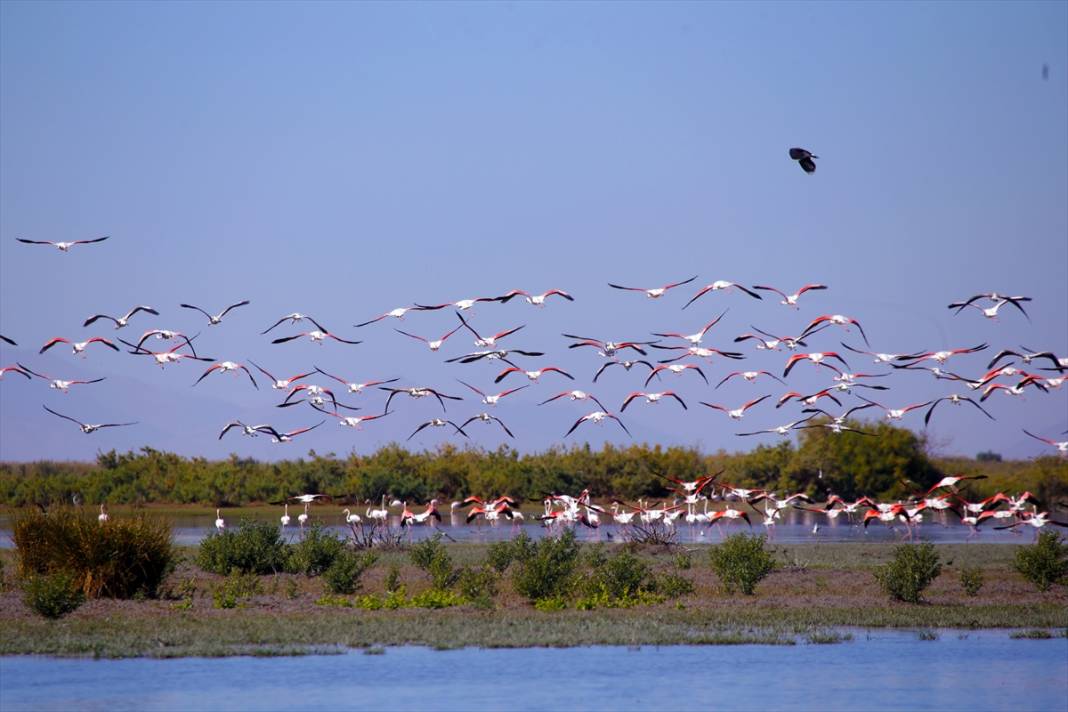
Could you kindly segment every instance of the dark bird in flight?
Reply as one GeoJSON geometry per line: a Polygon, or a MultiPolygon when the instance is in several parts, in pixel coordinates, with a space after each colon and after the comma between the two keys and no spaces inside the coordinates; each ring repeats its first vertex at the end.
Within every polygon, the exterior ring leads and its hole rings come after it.
{"type": "Polygon", "coordinates": [[[812,174],[816,169],[816,165],[813,159],[819,158],[808,150],[801,148],[795,147],[789,149],[789,155],[791,159],[798,161],[802,169],[807,173],[812,174]]]}

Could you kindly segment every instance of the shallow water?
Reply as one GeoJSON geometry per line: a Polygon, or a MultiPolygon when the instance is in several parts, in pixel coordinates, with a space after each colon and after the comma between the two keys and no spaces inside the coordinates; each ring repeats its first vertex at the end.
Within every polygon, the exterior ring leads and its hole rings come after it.
{"type": "Polygon", "coordinates": [[[1068,701],[1068,639],[1012,640],[1008,631],[941,631],[938,641],[922,641],[914,631],[854,631],[854,641],[831,645],[763,646],[682,646],[627,648],[616,647],[434,650],[415,647],[388,648],[382,656],[349,651],[342,655],[277,658],[78,660],[31,657],[0,658],[0,710],[79,710],[278,709],[285,707],[329,709],[507,710],[636,709],[677,710],[857,710],[861,709],[956,710],[1064,710],[1068,701]]]}
{"type": "MultiPolygon", "coordinates": [[[[892,528],[874,522],[867,529],[846,520],[830,522],[822,515],[788,509],[780,522],[770,528],[761,525],[762,515],[750,512],[753,523],[751,528],[740,522],[711,526],[692,526],[680,521],[676,525],[679,543],[713,543],[732,533],[743,531],[760,534],[767,533],[772,541],[785,544],[824,542],[897,542],[905,539],[906,531],[902,524],[892,528]],[[818,532],[812,532],[815,524],[819,524],[818,532]]],[[[441,532],[457,542],[490,542],[514,537],[522,530],[535,540],[554,531],[531,519],[519,525],[507,523],[468,525],[461,516],[446,517],[439,526],[415,526],[408,535],[414,542],[441,532]]],[[[975,535],[952,515],[938,514],[927,518],[913,532],[914,540],[942,543],[1031,543],[1035,535],[1031,528],[999,531],[987,526],[975,535]]],[[[181,546],[194,546],[214,530],[215,515],[169,515],[176,543],[181,546]]],[[[621,542],[627,535],[625,528],[606,522],[595,531],[578,525],[575,530],[581,541],[621,542]]],[[[327,507],[313,509],[312,520],[343,536],[350,534],[339,510],[327,507]]],[[[13,547],[9,517],[0,517],[0,549],[13,547]]],[[[256,519],[278,523],[277,513],[265,509],[256,519]]],[[[299,539],[300,528],[292,525],[286,529],[286,538],[299,539]]],[[[393,527],[399,527],[399,518],[394,516],[393,527]]],[[[238,523],[231,518],[229,525],[234,527],[238,523]]]]}

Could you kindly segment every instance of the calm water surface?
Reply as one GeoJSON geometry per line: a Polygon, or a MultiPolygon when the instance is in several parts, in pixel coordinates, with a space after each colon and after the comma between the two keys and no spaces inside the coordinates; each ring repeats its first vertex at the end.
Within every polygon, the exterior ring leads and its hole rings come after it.
{"type": "Polygon", "coordinates": [[[1064,711],[1068,705],[1068,639],[1011,640],[1007,631],[942,631],[937,641],[921,641],[914,631],[854,631],[855,640],[837,645],[743,646],[598,647],[435,651],[416,647],[390,648],[381,656],[352,651],[342,655],[287,658],[254,658],[92,661],[26,657],[0,658],[0,710],[272,710],[290,708],[393,710],[572,710],[576,709],[709,710],[961,710],[1064,711]]]}

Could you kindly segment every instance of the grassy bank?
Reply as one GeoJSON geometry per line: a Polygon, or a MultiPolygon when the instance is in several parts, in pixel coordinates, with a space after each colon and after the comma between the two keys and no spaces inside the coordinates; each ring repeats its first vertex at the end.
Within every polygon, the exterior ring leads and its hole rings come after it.
{"type": "MultiPolygon", "coordinates": [[[[12,553],[5,551],[5,577],[0,599],[0,654],[37,654],[110,657],[143,656],[161,657],[328,652],[341,648],[412,644],[446,648],[466,646],[503,647],[595,645],[729,644],[746,643],[793,644],[835,639],[831,629],[847,626],[865,628],[1027,628],[1049,630],[1060,636],[1068,625],[1068,591],[1061,585],[1041,594],[1011,569],[1015,547],[1003,545],[949,545],[937,547],[946,568],[925,594],[926,604],[891,603],[874,581],[871,569],[889,558],[892,547],[878,544],[772,545],[780,567],[759,585],[754,596],[725,595],[709,566],[706,546],[687,547],[692,566],[678,569],[678,550],[638,552],[654,570],[676,572],[693,582],[694,592],[673,600],[621,609],[538,611],[516,594],[504,579],[491,611],[464,605],[439,609],[366,610],[359,606],[360,596],[326,596],[322,580],[288,573],[258,577],[258,590],[232,609],[217,608],[213,594],[226,580],[192,565],[193,550],[183,550],[183,561],[168,580],[163,599],[138,601],[93,600],[60,621],[46,621],[30,612],[14,584],[12,553]],[[967,596],[959,581],[960,568],[980,566],[986,583],[976,597],[967,596]]],[[[386,552],[364,577],[362,594],[384,595],[390,569],[409,595],[415,596],[431,587],[427,574],[412,565],[405,552],[386,552]]],[[[485,545],[449,545],[448,551],[458,565],[472,564],[484,558],[485,545]]]]}

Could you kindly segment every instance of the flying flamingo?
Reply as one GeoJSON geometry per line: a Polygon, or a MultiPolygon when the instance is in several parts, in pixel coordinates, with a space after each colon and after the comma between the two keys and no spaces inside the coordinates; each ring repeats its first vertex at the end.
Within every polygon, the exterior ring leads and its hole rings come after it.
{"type": "Polygon", "coordinates": [[[103,314],[97,314],[88,318],[83,324],[83,327],[87,327],[99,319],[107,319],[112,321],[116,324],[115,328],[119,329],[127,326],[129,319],[137,313],[143,311],[158,316],[159,312],[153,308],[148,306],[140,305],[133,308],[123,316],[118,318],[103,314]]]}
{"type": "Polygon", "coordinates": [[[900,358],[910,362],[908,365],[914,365],[922,362],[926,360],[933,360],[943,366],[953,355],[976,353],[988,348],[988,344],[984,343],[974,347],[953,349],[938,351],[930,351],[900,358]]]}
{"type": "Polygon", "coordinates": [[[769,397],[769,395],[765,395],[756,399],[749,401],[740,407],[735,409],[730,409],[724,406],[701,401],[701,405],[724,412],[731,420],[741,420],[744,416],[747,410],[769,397]]]}
{"type": "Polygon", "coordinates": [[[102,428],[129,426],[138,424],[136,422],[118,423],[92,424],[83,423],[75,419],[50,409],[46,406],[42,406],[45,410],[54,415],[64,419],[68,420],[77,424],[83,433],[90,434],[102,428]]]}
{"type": "Polygon", "coordinates": [[[460,321],[462,326],[472,333],[475,337],[474,345],[479,348],[491,348],[495,346],[497,341],[506,337],[524,328],[525,324],[499,332],[491,336],[482,336],[465,320],[460,312],[455,312],[460,321]]]}
{"type": "Polygon", "coordinates": [[[179,353],[178,350],[188,344],[192,351],[191,339],[187,339],[185,343],[181,343],[164,352],[154,352],[121,339],[119,341],[132,349],[129,353],[135,355],[145,355],[152,356],[156,364],[162,368],[171,363],[178,363],[183,359],[190,359],[207,362],[214,361],[212,357],[201,357],[194,354],[187,354],[179,353]]]}
{"type": "Polygon", "coordinates": [[[522,290],[512,290],[498,299],[502,303],[506,303],[516,296],[523,296],[528,304],[538,307],[543,307],[548,297],[554,295],[559,296],[569,301],[574,301],[574,298],[568,293],[562,290],[556,289],[551,289],[544,293],[536,295],[532,295],[522,290]]]}
{"type": "Polygon", "coordinates": [[[201,308],[193,305],[183,303],[179,305],[182,308],[192,309],[200,312],[206,316],[210,326],[219,325],[228,312],[236,308],[250,304],[250,300],[243,300],[243,301],[230,305],[217,315],[210,314],[201,308]]]}
{"type": "Polygon", "coordinates": [[[990,307],[986,308],[981,307],[975,304],[970,301],[950,304],[948,308],[957,309],[955,313],[959,313],[967,307],[975,308],[978,311],[987,319],[997,320],[1000,308],[1006,304],[1010,303],[1019,310],[1030,320],[1030,318],[1019,302],[1022,301],[1029,301],[1031,298],[1023,297],[1015,298],[1004,298],[998,301],[990,307]]]}
{"type": "Polygon", "coordinates": [[[296,395],[303,392],[308,398],[310,405],[320,408],[325,404],[325,400],[323,396],[329,397],[336,411],[339,406],[352,410],[359,410],[356,408],[340,404],[331,390],[315,384],[299,384],[292,387],[281,404],[276,407],[289,407],[303,402],[303,400],[292,400],[296,395]]]}
{"type": "Polygon", "coordinates": [[[1055,441],[1051,439],[1041,437],[1033,434],[1024,429],[1023,432],[1033,438],[1056,448],[1059,454],[1063,456],[1068,456],[1068,441],[1055,441]]]}
{"type": "Polygon", "coordinates": [[[472,422],[477,420],[485,423],[496,422],[508,435],[510,437],[514,438],[513,434],[506,426],[501,419],[486,412],[482,412],[469,418],[459,427],[462,429],[472,422]]]}
{"type": "Polygon", "coordinates": [[[707,285],[699,290],[682,308],[685,309],[702,296],[709,292],[722,291],[735,288],[743,292],[756,299],[761,300],[762,298],[759,294],[737,283],[723,280],[719,280],[707,285]]]}
{"type": "Polygon", "coordinates": [[[490,406],[496,406],[500,399],[515,392],[529,387],[529,384],[506,390],[492,395],[488,395],[479,389],[461,380],[456,379],[462,384],[480,396],[482,404],[490,406]]]}
{"type": "Polygon", "coordinates": [[[50,382],[49,387],[65,393],[69,392],[69,388],[73,385],[91,384],[100,382],[107,379],[100,378],[89,380],[65,380],[57,379],[37,373],[19,363],[18,367],[29,374],[50,382]]]}
{"type": "Polygon", "coordinates": [[[296,437],[302,434],[313,430],[323,424],[326,421],[321,421],[315,425],[282,433],[276,430],[273,426],[267,425],[260,426],[256,428],[258,431],[272,435],[272,442],[278,444],[291,442],[296,437]]]}
{"type": "Polygon", "coordinates": [[[432,352],[438,351],[443,344],[449,337],[457,332],[463,326],[461,325],[449,331],[437,340],[430,340],[425,337],[420,336],[398,329],[394,329],[399,333],[414,339],[424,342],[432,352]]]}
{"type": "Polygon", "coordinates": [[[416,310],[425,311],[430,311],[439,310],[451,306],[460,311],[465,311],[471,309],[476,303],[484,302],[501,301],[502,297],[477,297],[479,298],[463,299],[455,302],[451,302],[434,305],[428,305],[416,304],[416,310]]]}
{"type": "Polygon", "coordinates": [[[721,314],[707,324],[700,331],[690,334],[683,334],[678,332],[654,333],[652,335],[667,338],[677,338],[685,340],[695,346],[700,345],[707,332],[721,320],[728,310],[724,310],[721,314]]]}
{"type": "Polygon", "coordinates": [[[402,319],[408,311],[417,310],[420,310],[413,306],[411,307],[402,307],[391,310],[379,316],[364,322],[355,325],[356,329],[379,321],[383,319],[390,318],[402,319]]]}
{"type": "Polygon", "coordinates": [[[50,245],[62,252],[68,252],[71,247],[78,245],[99,243],[109,239],[110,235],[97,238],[85,240],[80,240],[68,242],[41,241],[16,238],[17,241],[27,244],[50,245]]]}
{"type": "Polygon", "coordinates": [[[8,372],[14,372],[19,374],[30,380],[32,380],[30,375],[24,371],[18,366],[6,366],[1,368],[0,369],[0,380],[2,380],[4,375],[8,372]]]}
{"type": "Polygon", "coordinates": [[[831,358],[836,359],[842,363],[848,368],[850,367],[841,356],[834,352],[815,352],[811,353],[801,353],[792,355],[788,360],[783,375],[784,379],[799,361],[807,360],[818,366],[824,366],[832,369],[837,373],[841,373],[841,371],[824,360],[831,358]]]}
{"type": "Polygon", "coordinates": [[[599,406],[603,410],[607,410],[603,404],[593,395],[581,390],[572,390],[559,393],[539,403],[540,406],[557,400],[566,396],[572,401],[580,401],[591,400],[599,406]]]}
{"type": "Polygon", "coordinates": [[[708,385],[709,381],[699,366],[692,364],[670,364],[672,365],[659,364],[650,372],[644,384],[647,387],[653,378],[663,371],[669,371],[677,376],[681,375],[685,371],[692,368],[708,385]]]}
{"type": "Polygon", "coordinates": [[[862,400],[878,407],[884,410],[886,415],[887,420],[893,421],[902,419],[905,415],[911,411],[931,405],[933,401],[931,400],[921,403],[909,405],[902,408],[890,408],[876,402],[863,397],[864,396],[857,396],[862,400]]]}
{"type": "Polygon", "coordinates": [[[84,357],[86,348],[93,343],[100,343],[116,351],[120,350],[115,344],[107,339],[100,337],[94,337],[82,342],[73,342],[65,338],[60,337],[56,337],[45,343],[39,351],[39,354],[42,354],[57,344],[62,343],[70,344],[72,347],[72,353],[76,355],[81,355],[84,357]]]}
{"type": "Polygon", "coordinates": [[[570,349],[588,346],[596,348],[600,356],[610,358],[618,351],[629,348],[642,355],[647,355],[647,352],[641,348],[641,346],[650,345],[654,342],[647,342],[625,341],[618,342],[610,341],[603,341],[598,339],[568,334],[562,334],[564,337],[578,340],[577,343],[570,344],[568,347],[570,349]]]}
{"type": "Polygon", "coordinates": [[[404,394],[416,399],[432,395],[436,397],[444,411],[446,410],[444,399],[455,400],[463,400],[462,398],[445,394],[428,387],[395,388],[391,387],[379,386],[380,390],[390,391],[390,395],[387,399],[384,410],[388,410],[389,405],[394,396],[400,394],[404,394]]]}
{"type": "Polygon", "coordinates": [[[865,333],[859,321],[854,318],[838,314],[832,315],[822,315],[812,320],[802,333],[800,337],[802,339],[815,332],[813,330],[822,325],[829,325],[844,326],[847,330],[850,325],[856,326],[862,337],[866,345],[870,346],[865,333]]]}
{"type": "Polygon", "coordinates": [[[430,420],[425,422],[416,428],[407,439],[409,440],[422,430],[429,426],[438,427],[443,427],[447,425],[451,426],[460,434],[467,438],[469,437],[461,427],[449,420],[437,418],[433,418],[430,420]]]}
{"type": "Polygon", "coordinates": [[[507,357],[512,354],[516,354],[533,357],[544,356],[544,352],[539,352],[516,349],[507,350],[503,349],[487,350],[474,352],[451,358],[444,361],[447,363],[454,363],[469,364],[483,359],[492,360],[503,360],[508,363],[511,363],[507,357]]]}
{"type": "Polygon", "coordinates": [[[531,371],[527,371],[514,366],[512,366],[501,371],[494,380],[495,383],[499,383],[511,373],[520,373],[526,376],[530,381],[535,382],[544,374],[550,372],[555,372],[560,374],[571,380],[575,380],[573,376],[558,367],[551,366],[531,371]]]}
{"type": "Polygon", "coordinates": [[[625,411],[626,407],[636,398],[644,398],[647,404],[655,404],[665,397],[669,397],[674,399],[682,406],[684,410],[688,409],[684,401],[672,390],[660,392],[631,392],[626,399],[620,408],[620,412],[625,411]]]}
{"type": "Polygon", "coordinates": [[[197,385],[212,372],[217,370],[220,373],[232,372],[236,374],[236,370],[243,370],[249,378],[253,385],[258,391],[258,385],[248,368],[242,364],[229,361],[220,361],[209,367],[197,380],[193,385],[197,385]]]}
{"type": "Polygon", "coordinates": [[[244,435],[248,437],[257,437],[260,433],[259,429],[267,427],[266,425],[258,425],[254,426],[248,425],[239,420],[235,420],[227,423],[217,438],[220,440],[233,428],[241,428],[244,435]]]}
{"type": "Polygon", "coordinates": [[[905,354],[879,353],[857,349],[841,341],[841,345],[846,349],[855,353],[872,356],[875,364],[884,364],[893,365],[893,361],[901,361],[915,358],[919,354],[905,354]]]}
{"type": "Polygon", "coordinates": [[[1024,396],[1026,385],[1034,385],[1043,391],[1048,390],[1035,378],[1031,377],[1024,379],[1014,386],[1009,386],[1004,384],[994,383],[987,386],[980,398],[980,402],[984,401],[994,392],[999,390],[1003,391],[1010,396],[1024,396]]]}
{"type": "Polygon", "coordinates": [[[809,420],[814,416],[809,417],[772,428],[751,432],[741,433],[737,433],[738,436],[749,436],[767,433],[773,433],[785,437],[788,435],[791,430],[796,428],[809,420]]]}
{"type": "Polygon", "coordinates": [[[327,411],[313,405],[319,412],[332,416],[338,419],[338,425],[342,427],[348,427],[358,430],[362,429],[362,424],[367,421],[378,419],[389,415],[391,412],[385,412],[377,415],[365,416],[343,416],[338,413],[327,411]]]}
{"type": "Polygon", "coordinates": [[[980,405],[969,397],[956,394],[940,398],[933,401],[930,408],[925,415],[924,422],[926,428],[935,409],[940,402],[947,401],[951,402],[953,405],[958,406],[963,402],[968,402],[992,420],[996,419],[980,405]]]}
{"type": "Polygon", "coordinates": [[[354,382],[348,382],[341,378],[326,372],[316,366],[315,370],[325,376],[345,385],[348,393],[359,394],[366,388],[378,385],[388,384],[400,380],[395,378],[384,380],[378,380],[360,383],[354,382]]]}
{"type": "Polygon", "coordinates": [[[974,475],[946,476],[941,479],[928,490],[926,491],[925,495],[929,495],[936,490],[943,488],[949,488],[955,492],[957,489],[957,484],[962,481],[971,480],[987,479],[987,475],[974,475]]]}
{"type": "Polygon", "coordinates": [[[192,344],[192,339],[199,335],[194,335],[194,337],[190,338],[177,331],[162,329],[155,329],[144,332],[135,346],[127,343],[132,348],[142,348],[144,342],[151,337],[155,336],[157,340],[168,341],[175,338],[181,338],[190,349],[193,355],[196,355],[195,349],[192,344]]]}
{"type": "Polygon", "coordinates": [[[330,332],[323,330],[317,329],[306,332],[302,332],[294,335],[273,339],[271,344],[279,344],[291,341],[305,336],[309,338],[312,342],[317,343],[321,346],[325,343],[325,339],[329,338],[339,342],[352,345],[356,345],[363,342],[343,339],[330,332]]]}
{"type": "Polygon", "coordinates": [[[625,371],[628,371],[636,365],[640,364],[646,366],[652,371],[654,367],[652,364],[644,360],[610,360],[600,367],[593,378],[593,382],[595,383],[600,375],[610,366],[617,365],[623,366],[625,371]]]}
{"type": "Polygon", "coordinates": [[[661,287],[653,288],[643,288],[622,286],[612,283],[607,283],[610,287],[621,290],[643,292],[649,299],[656,299],[661,297],[670,289],[687,284],[695,280],[697,276],[696,275],[688,279],[682,281],[671,283],[661,287]]]}
{"type": "Polygon", "coordinates": [[[713,356],[720,356],[724,358],[736,360],[744,360],[745,356],[738,352],[722,351],[718,349],[692,345],[688,347],[682,346],[671,346],[653,345],[653,348],[664,350],[670,350],[677,351],[682,350],[686,352],[673,358],[659,360],[658,363],[662,364],[673,363],[688,357],[695,357],[704,359],[710,363],[713,356]]]}
{"type": "Polygon", "coordinates": [[[298,322],[306,319],[310,321],[319,329],[325,331],[321,325],[315,320],[311,316],[297,312],[295,312],[282,317],[264,331],[260,332],[260,335],[265,335],[278,326],[287,321],[292,325],[298,322]]]}
{"type": "Polygon", "coordinates": [[[782,297],[780,304],[792,307],[795,309],[799,308],[797,302],[801,295],[808,291],[821,290],[825,290],[828,288],[822,284],[814,283],[805,285],[792,295],[788,295],[784,292],[774,287],[759,285],[754,285],[753,290],[761,290],[770,291],[775,293],[782,297]]]}
{"type": "Polygon", "coordinates": [[[798,392],[792,391],[786,393],[777,400],[776,409],[780,408],[791,400],[796,398],[799,403],[808,406],[814,406],[818,403],[819,399],[825,397],[830,399],[841,407],[841,402],[831,393],[831,389],[827,388],[810,395],[805,396],[798,392]]]}
{"type": "Polygon", "coordinates": [[[1068,366],[1068,359],[1058,359],[1055,354],[1050,351],[1037,352],[1022,345],[1021,347],[1023,354],[1009,349],[1004,349],[993,358],[988,365],[988,368],[993,368],[998,361],[1007,356],[1014,356],[1020,358],[1026,364],[1030,365],[1033,360],[1045,358],[1049,360],[1054,368],[1050,370],[1060,370],[1068,366]]]}
{"type": "Polygon", "coordinates": [[[758,334],[746,333],[742,334],[734,339],[735,344],[747,340],[755,340],[757,350],[779,351],[781,345],[792,351],[799,346],[808,346],[800,337],[778,336],[771,334],[751,325],[751,328],[758,334]]]}
{"type": "Polygon", "coordinates": [[[618,423],[623,430],[630,436],[630,432],[618,417],[604,411],[594,411],[578,419],[565,434],[565,438],[571,434],[579,425],[585,422],[590,422],[595,424],[599,424],[606,419],[611,419],[618,423]]]}
{"type": "Polygon", "coordinates": [[[250,359],[248,359],[251,364],[265,376],[272,381],[271,389],[282,390],[287,390],[291,384],[308,376],[315,372],[315,370],[296,375],[287,379],[278,379],[265,369],[254,362],[250,359]]]}
{"type": "Polygon", "coordinates": [[[752,383],[761,375],[766,375],[784,385],[786,384],[782,379],[767,371],[762,370],[760,371],[736,371],[729,374],[718,383],[715,388],[717,389],[733,377],[740,376],[747,382],[752,383]]]}

